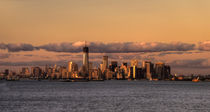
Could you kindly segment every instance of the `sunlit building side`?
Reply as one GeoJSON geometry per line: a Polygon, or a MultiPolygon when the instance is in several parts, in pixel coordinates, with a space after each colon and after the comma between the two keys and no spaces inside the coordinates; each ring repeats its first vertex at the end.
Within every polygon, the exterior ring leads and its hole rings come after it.
{"type": "Polygon", "coordinates": [[[108,70],[108,56],[103,56],[102,67],[102,72],[104,72],[107,68],[108,70]]]}
{"type": "Polygon", "coordinates": [[[152,76],[154,72],[154,64],[152,62],[148,61],[144,62],[145,63],[144,67],[145,65],[146,78],[148,80],[152,80],[152,76]]]}

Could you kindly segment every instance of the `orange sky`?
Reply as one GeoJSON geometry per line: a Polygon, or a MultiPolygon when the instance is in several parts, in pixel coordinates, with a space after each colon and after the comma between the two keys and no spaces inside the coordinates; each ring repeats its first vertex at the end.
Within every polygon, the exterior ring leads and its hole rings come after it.
{"type": "Polygon", "coordinates": [[[101,41],[105,42],[120,41],[142,41],[151,42],[155,41],[164,42],[178,41],[187,42],[196,42],[209,40],[210,36],[210,0],[0,0],[0,36],[1,42],[10,43],[29,43],[39,45],[54,42],[62,42],[81,41],[85,40],[90,41],[101,41]]]}

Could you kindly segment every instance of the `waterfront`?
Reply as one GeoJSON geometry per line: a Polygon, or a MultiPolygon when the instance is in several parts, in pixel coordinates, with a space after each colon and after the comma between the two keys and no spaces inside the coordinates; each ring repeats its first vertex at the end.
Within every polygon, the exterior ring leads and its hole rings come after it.
{"type": "Polygon", "coordinates": [[[204,112],[210,111],[210,82],[197,82],[199,83],[180,81],[136,81],[118,80],[101,81],[79,82],[36,81],[28,80],[30,81],[0,81],[0,110],[3,112],[9,112],[13,111],[24,112],[22,111],[28,112],[32,111],[37,112],[44,112],[48,111],[52,112],[61,111],[69,111],[73,112],[80,111],[82,112],[87,111],[102,111],[106,112],[109,111],[114,112],[118,111],[129,112],[129,111],[134,112],[144,111],[149,112],[153,111],[156,112],[166,112],[171,111],[175,112],[192,111],[200,111],[204,112]]]}

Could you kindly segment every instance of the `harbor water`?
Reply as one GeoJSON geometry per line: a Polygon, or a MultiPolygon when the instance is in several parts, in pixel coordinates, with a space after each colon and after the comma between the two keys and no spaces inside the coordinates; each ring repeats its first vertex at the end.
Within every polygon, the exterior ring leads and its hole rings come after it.
{"type": "Polygon", "coordinates": [[[67,82],[45,81],[0,81],[0,111],[3,112],[66,112],[64,111],[73,112],[200,112],[210,112],[210,82],[199,82],[171,81],[135,81],[113,80],[109,81],[100,81],[78,82],[67,82]]]}

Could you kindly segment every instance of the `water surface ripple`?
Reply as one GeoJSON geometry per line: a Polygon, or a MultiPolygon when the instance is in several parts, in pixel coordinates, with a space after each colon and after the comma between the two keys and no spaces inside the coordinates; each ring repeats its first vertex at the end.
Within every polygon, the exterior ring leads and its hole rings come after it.
{"type": "Polygon", "coordinates": [[[39,81],[0,81],[0,112],[60,112],[66,111],[73,112],[199,112],[197,111],[206,112],[210,112],[210,82],[203,82],[195,83],[191,82],[165,81],[150,82],[148,81],[118,81],[86,82],[61,82],[39,81]]]}

